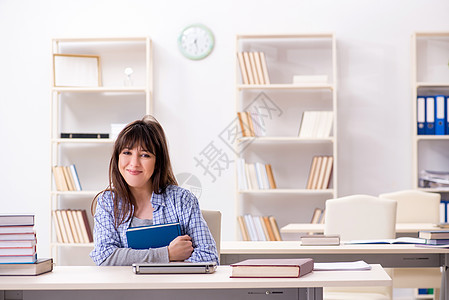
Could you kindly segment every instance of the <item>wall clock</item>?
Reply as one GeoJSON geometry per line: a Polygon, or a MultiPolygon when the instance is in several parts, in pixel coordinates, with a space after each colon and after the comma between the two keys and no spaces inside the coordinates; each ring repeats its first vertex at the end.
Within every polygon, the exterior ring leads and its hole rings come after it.
{"type": "Polygon", "coordinates": [[[184,56],[190,59],[195,60],[199,60],[203,59],[209,55],[212,51],[214,46],[214,38],[213,34],[211,30],[205,26],[201,24],[193,24],[183,29],[179,36],[178,41],[178,45],[179,49],[184,56]]]}

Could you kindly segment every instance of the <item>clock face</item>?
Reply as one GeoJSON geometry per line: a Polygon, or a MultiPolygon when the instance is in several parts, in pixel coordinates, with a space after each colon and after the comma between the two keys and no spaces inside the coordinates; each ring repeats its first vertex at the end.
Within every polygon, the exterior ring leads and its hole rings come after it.
{"type": "Polygon", "coordinates": [[[178,39],[178,46],[182,54],[186,57],[193,60],[198,60],[202,59],[206,57],[212,52],[214,45],[214,37],[212,33],[208,28],[203,25],[199,24],[196,24],[189,26],[182,31],[178,39]]]}

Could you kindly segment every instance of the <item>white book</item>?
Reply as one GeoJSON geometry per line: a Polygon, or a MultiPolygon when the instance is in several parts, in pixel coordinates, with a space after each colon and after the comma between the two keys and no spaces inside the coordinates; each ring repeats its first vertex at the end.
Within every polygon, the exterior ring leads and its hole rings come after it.
{"type": "Polygon", "coordinates": [[[253,163],[247,163],[247,166],[250,180],[252,189],[257,190],[261,189],[259,187],[256,171],[255,164],[253,163]]]}
{"type": "Polygon", "coordinates": [[[257,216],[252,216],[256,229],[256,231],[258,238],[259,241],[266,241],[265,235],[263,229],[260,218],[257,216]]]}
{"type": "Polygon", "coordinates": [[[82,189],[81,185],[76,168],[74,164],[71,164],[69,167],[70,171],[74,181],[76,190],[79,191],[83,190],[82,189]]]}
{"type": "Polygon", "coordinates": [[[247,227],[251,242],[252,241],[258,241],[258,238],[256,233],[256,229],[251,215],[247,214],[245,214],[244,217],[245,222],[247,227]]]}
{"type": "Polygon", "coordinates": [[[238,158],[237,161],[238,182],[239,189],[242,190],[248,190],[247,177],[246,178],[245,165],[245,160],[242,158],[238,158]]]}

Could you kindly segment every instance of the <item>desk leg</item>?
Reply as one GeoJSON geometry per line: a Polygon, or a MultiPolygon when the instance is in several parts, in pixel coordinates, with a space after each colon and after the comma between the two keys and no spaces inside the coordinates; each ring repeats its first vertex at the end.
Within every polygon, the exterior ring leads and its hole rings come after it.
{"type": "Polygon", "coordinates": [[[449,297],[449,289],[448,291],[449,285],[449,254],[444,254],[444,260],[442,268],[442,278],[440,294],[440,300],[444,300],[448,299],[445,297],[449,297]]]}
{"type": "MultiPolygon", "coordinates": [[[[305,289],[305,295],[304,299],[309,300],[323,300],[323,288],[321,287],[317,287],[313,288],[311,287],[305,289]]],[[[299,299],[303,299],[301,296],[299,299]]]]}

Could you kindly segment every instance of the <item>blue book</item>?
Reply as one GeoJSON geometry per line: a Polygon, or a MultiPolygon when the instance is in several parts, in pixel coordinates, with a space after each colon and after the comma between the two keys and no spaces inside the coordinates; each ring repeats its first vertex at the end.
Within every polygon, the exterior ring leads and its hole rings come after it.
{"type": "Polygon", "coordinates": [[[445,117],[445,104],[446,100],[444,95],[438,95],[436,96],[435,97],[435,134],[438,135],[444,135],[445,133],[446,122],[445,117]]]}
{"type": "Polygon", "coordinates": [[[435,98],[432,96],[427,96],[426,99],[426,135],[435,135],[435,98]]]}
{"type": "Polygon", "coordinates": [[[427,239],[426,242],[426,244],[433,245],[445,245],[449,244],[449,239],[427,239]]]}
{"type": "Polygon", "coordinates": [[[426,127],[425,121],[426,117],[425,116],[425,109],[426,101],[425,97],[421,96],[418,96],[417,101],[417,134],[420,135],[424,135],[426,134],[426,130],[425,125],[426,127]]]}
{"type": "Polygon", "coordinates": [[[158,248],[163,247],[169,245],[171,241],[181,234],[181,229],[179,223],[171,223],[167,224],[161,224],[145,226],[133,227],[128,228],[126,232],[129,247],[135,249],[141,249],[158,248]]]}

